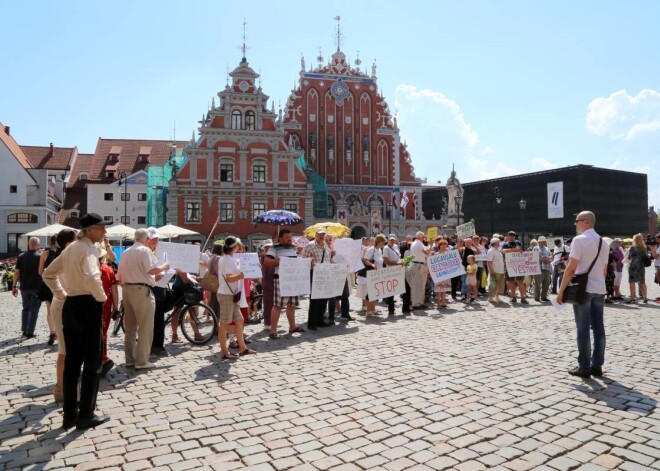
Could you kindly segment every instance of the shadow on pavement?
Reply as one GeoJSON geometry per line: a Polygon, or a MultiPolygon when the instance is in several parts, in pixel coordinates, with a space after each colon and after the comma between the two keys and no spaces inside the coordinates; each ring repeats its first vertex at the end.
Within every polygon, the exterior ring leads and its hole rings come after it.
{"type": "Polygon", "coordinates": [[[654,412],[657,406],[657,400],[626,385],[615,380],[609,379],[606,375],[601,378],[597,379],[592,378],[584,380],[582,384],[573,385],[573,388],[585,394],[591,398],[615,410],[628,411],[633,411],[642,415],[649,415],[654,412]]]}

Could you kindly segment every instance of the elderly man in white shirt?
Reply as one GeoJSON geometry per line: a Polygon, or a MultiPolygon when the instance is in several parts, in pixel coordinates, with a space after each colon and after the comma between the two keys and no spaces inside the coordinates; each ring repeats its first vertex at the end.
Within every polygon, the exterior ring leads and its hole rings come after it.
{"type": "Polygon", "coordinates": [[[134,233],[135,244],[123,253],[119,264],[118,277],[122,286],[124,309],[124,318],[125,336],[124,347],[126,366],[141,369],[151,368],[155,366],[149,359],[153,338],[155,307],[155,301],[152,289],[156,281],[155,277],[161,272],[169,269],[169,263],[158,264],[156,257],[147,244],[149,238],[147,229],[139,229],[134,233]]]}
{"type": "Polygon", "coordinates": [[[411,298],[412,309],[420,309],[424,307],[425,297],[425,288],[428,275],[428,269],[426,260],[431,251],[431,247],[425,246],[423,242],[424,236],[424,232],[418,231],[415,237],[415,241],[410,245],[409,254],[414,256],[411,269],[412,275],[411,298]]]}

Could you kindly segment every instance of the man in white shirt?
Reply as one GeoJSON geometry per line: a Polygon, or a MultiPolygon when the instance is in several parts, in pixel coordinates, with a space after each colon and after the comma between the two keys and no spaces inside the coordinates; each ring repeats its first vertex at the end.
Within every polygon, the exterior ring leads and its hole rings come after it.
{"type": "Polygon", "coordinates": [[[125,334],[124,347],[126,366],[141,369],[151,368],[155,366],[149,359],[154,333],[155,300],[152,289],[156,281],[154,276],[169,268],[168,261],[159,266],[155,255],[147,245],[149,237],[147,229],[142,228],[135,231],[135,243],[123,253],[119,264],[118,277],[122,286],[122,291],[124,307],[124,320],[125,334]]]}
{"type": "MultiPolygon", "coordinates": [[[[388,237],[388,244],[383,249],[383,259],[385,267],[401,265],[401,256],[397,242],[396,235],[390,234],[388,237]]],[[[404,315],[410,313],[410,287],[406,281],[406,291],[402,297],[403,299],[403,305],[402,312],[404,315]]],[[[388,315],[394,315],[395,311],[395,302],[393,296],[384,299],[388,306],[388,315]]]]}
{"type": "Polygon", "coordinates": [[[499,297],[502,293],[504,288],[505,272],[505,265],[503,255],[500,250],[500,240],[494,237],[491,241],[491,247],[487,253],[487,258],[490,280],[488,291],[489,297],[489,302],[495,302],[499,303],[501,301],[499,297]]]}
{"type": "Polygon", "coordinates": [[[578,366],[568,372],[573,376],[587,378],[592,375],[598,377],[602,376],[606,339],[604,324],[604,299],[606,292],[605,280],[609,255],[609,247],[601,238],[594,229],[596,219],[594,213],[586,210],[578,214],[575,221],[576,229],[579,234],[571,241],[570,256],[557,296],[557,303],[562,304],[565,289],[575,274],[589,273],[586,288],[585,298],[582,303],[573,305],[577,334],[578,358],[578,366]],[[591,331],[593,331],[594,341],[593,354],[591,348],[591,331]]]}
{"type": "Polygon", "coordinates": [[[415,240],[410,247],[410,254],[415,257],[412,262],[411,273],[412,271],[411,302],[414,309],[423,309],[425,300],[425,289],[428,272],[426,260],[431,250],[431,247],[426,247],[423,242],[424,236],[424,232],[418,231],[415,236],[415,240]]]}

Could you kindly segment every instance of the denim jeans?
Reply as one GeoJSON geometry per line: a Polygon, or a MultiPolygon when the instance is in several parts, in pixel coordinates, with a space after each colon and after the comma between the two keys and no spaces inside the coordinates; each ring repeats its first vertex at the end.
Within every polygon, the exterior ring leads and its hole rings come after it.
{"type": "Polygon", "coordinates": [[[467,295],[467,276],[466,274],[462,274],[461,277],[461,294],[464,299],[467,295]]]}
{"type": "Polygon", "coordinates": [[[21,289],[22,305],[23,305],[22,314],[22,332],[29,335],[33,335],[36,327],[39,312],[42,301],[37,298],[38,290],[25,290],[21,289]]]}
{"type": "Polygon", "coordinates": [[[606,342],[606,337],[604,325],[604,295],[600,294],[593,294],[587,292],[583,303],[573,306],[577,332],[578,360],[578,365],[580,369],[588,369],[592,367],[603,367],[606,342]],[[594,340],[593,355],[591,348],[591,331],[593,331],[594,340]]]}

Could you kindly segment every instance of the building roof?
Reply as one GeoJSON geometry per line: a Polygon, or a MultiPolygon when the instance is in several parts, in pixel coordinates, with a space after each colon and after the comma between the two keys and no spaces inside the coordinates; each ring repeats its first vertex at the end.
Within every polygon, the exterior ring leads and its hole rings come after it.
{"type": "MultiPolygon", "coordinates": [[[[79,180],[80,173],[86,173],[89,175],[90,166],[94,156],[94,154],[78,154],[77,158],[73,166],[67,186],[68,188],[75,187],[84,187],[86,183],[86,180],[79,180]]],[[[68,198],[68,194],[66,199],[65,197],[65,205],[68,198]]]]}
{"type": "MultiPolygon", "coordinates": [[[[115,180],[117,178],[106,178],[106,171],[124,172],[128,175],[147,168],[149,164],[161,165],[166,164],[172,154],[172,140],[109,139],[99,138],[97,144],[95,152],[89,166],[81,168],[78,173],[84,172],[86,167],[89,182],[106,182],[115,180]],[[118,156],[118,159],[110,159],[111,155],[118,156]],[[148,156],[148,161],[143,158],[148,156]],[[149,151],[148,155],[143,152],[149,151]]],[[[189,141],[176,141],[176,149],[178,153],[189,141]]]]}
{"type": "Polygon", "coordinates": [[[51,144],[50,146],[20,146],[28,160],[34,168],[58,170],[70,170],[71,159],[75,155],[76,147],[55,147],[51,144]]]}
{"type": "Polygon", "coordinates": [[[10,134],[7,133],[4,125],[0,121],[0,139],[7,147],[10,151],[21,164],[24,168],[28,169],[33,167],[21,148],[10,134]]]}

